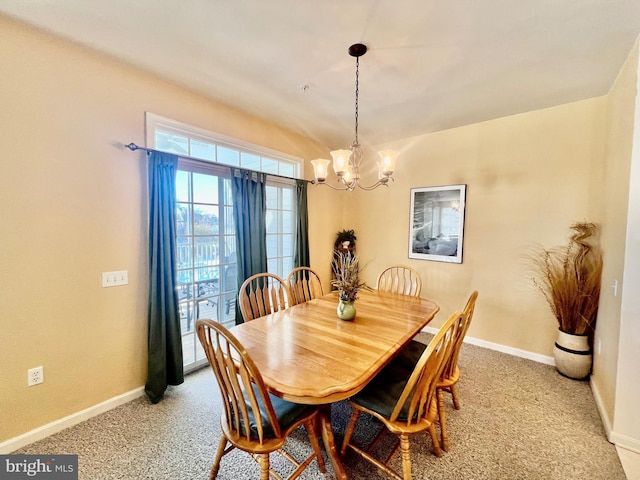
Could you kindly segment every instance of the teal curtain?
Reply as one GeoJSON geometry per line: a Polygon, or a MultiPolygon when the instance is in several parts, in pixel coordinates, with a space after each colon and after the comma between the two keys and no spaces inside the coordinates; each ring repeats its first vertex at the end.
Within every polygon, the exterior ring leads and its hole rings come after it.
{"type": "Polygon", "coordinates": [[[182,347],[176,283],[175,240],[176,236],[175,207],[175,182],[178,159],[176,155],[153,151],[148,153],[149,235],[149,304],[148,327],[148,368],[145,392],[153,404],[160,401],[168,385],[178,385],[184,382],[182,347]]]}
{"type": "Polygon", "coordinates": [[[296,180],[296,195],[297,213],[295,237],[294,256],[294,267],[299,267],[301,266],[310,267],[308,228],[307,181],[303,180],[296,180]]]}
{"type": "MultiPolygon", "coordinates": [[[[248,171],[232,167],[231,172],[232,179],[233,213],[236,237],[237,269],[237,281],[238,291],[244,280],[257,273],[267,272],[266,225],[266,174],[248,171]]],[[[240,302],[236,301],[236,324],[242,323],[243,319],[239,307],[240,302]]]]}

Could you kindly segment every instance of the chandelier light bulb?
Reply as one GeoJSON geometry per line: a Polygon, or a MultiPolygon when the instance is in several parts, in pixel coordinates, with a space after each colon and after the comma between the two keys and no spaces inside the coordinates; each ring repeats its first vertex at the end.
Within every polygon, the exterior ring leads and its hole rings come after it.
{"type": "Polygon", "coordinates": [[[349,158],[351,155],[351,150],[335,150],[330,152],[333,159],[333,168],[336,175],[340,177],[344,175],[347,172],[349,164],[349,158]]]}
{"type": "Polygon", "coordinates": [[[325,181],[328,173],[328,165],[330,164],[330,160],[324,159],[317,159],[310,161],[314,169],[314,175],[317,182],[321,183],[325,181]]]}
{"type": "Polygon", "coordinates": [[[378,152],[380,159],[380,168],[382,175],[383,175],[388,177],[392,175],[395,169],[396,160],[399,152],[392,150],[385,150],[378,152]]]}

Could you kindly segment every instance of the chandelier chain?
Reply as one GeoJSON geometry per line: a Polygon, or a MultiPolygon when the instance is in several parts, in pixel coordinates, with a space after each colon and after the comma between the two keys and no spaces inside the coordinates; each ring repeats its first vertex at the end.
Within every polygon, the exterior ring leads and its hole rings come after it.
{"type": "Polygon", "coordinates": [[[355,144],[358,144],[358,109],[359,87],[359,57],[356,57],[356,70],[355,93],[355,144]]]}

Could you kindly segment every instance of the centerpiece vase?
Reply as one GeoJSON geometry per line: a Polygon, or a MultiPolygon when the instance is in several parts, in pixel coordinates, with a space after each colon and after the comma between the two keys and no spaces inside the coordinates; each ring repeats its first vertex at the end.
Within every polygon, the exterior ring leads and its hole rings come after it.
{"type": "Polygon", "coordinates": [[[356,308],[353,301],[346,301],[340,300],[337,307],[337,314],[340,319],[348,321],[353,319],[356,314],[356,308]]]}

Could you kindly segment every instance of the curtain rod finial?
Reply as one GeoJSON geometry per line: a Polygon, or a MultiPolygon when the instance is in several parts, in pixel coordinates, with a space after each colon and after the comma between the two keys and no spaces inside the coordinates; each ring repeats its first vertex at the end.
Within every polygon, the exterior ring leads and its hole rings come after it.
{"type": "Polygon", "coordinates": [[[132,151],[134,151],[140,148],[135,143],[131,143],[127,145],[124,146],[130,149],[132,151]]]}

